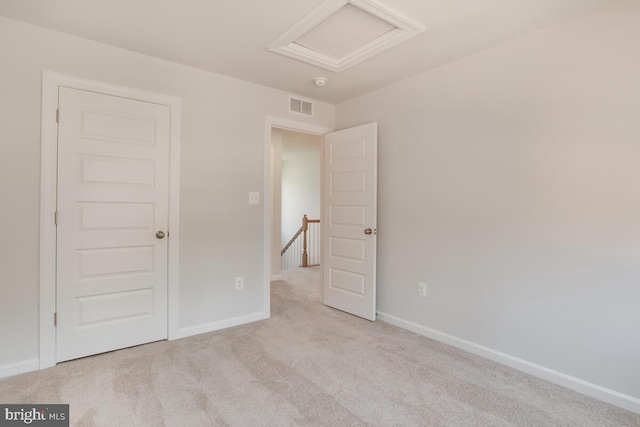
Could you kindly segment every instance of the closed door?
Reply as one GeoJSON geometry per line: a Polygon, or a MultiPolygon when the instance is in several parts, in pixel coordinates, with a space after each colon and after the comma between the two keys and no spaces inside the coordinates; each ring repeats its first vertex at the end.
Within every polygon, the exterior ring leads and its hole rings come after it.
{"type": "Polygon", "coordinates": [[[56,358],[58,362],[167,338],[167,248],[168,230],[170,111],[167,106],[91,92],[61,87],[59,91],[57,229],[57,345],[56,358]]]}
{"type": "Polygon", "coordinates": [[[325,135],[324,192],[323,267],[324,304],[370,320],[375,320],[376,300],[377,182],[377,123],[371,123],[325,135]]]}

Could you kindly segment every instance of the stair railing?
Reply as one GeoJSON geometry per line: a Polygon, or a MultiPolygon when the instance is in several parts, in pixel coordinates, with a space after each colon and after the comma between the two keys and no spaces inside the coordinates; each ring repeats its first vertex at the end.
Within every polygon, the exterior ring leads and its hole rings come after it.
{"type": "Polygon", "coordinates": [[[320,264],[320,219],[309,219],[305,214],[302,219],[302,225],[284,247],[281,252],[281,269],[285,269],[316,266],[320,264]]]}

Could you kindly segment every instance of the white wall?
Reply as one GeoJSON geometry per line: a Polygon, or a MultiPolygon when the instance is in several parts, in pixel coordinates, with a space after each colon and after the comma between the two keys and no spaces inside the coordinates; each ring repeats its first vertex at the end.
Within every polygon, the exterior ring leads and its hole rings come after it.
{"type": "Polygon", "coordinates": [[[265,114],[333,127],[335,108],[319,101],[315,103],[313,120],[289,114],[287,93],[138,54],[87,40],[0,18],[0,173],[2,240],[0,247],[0,336],[11,341],[0,348],[0,374],[21,369],[20,364],[38,357],[38,307],[41,73],[43,69],[182,97],[181,249],[180,326],[186,334],[214,328],[217,322],[263,312],[263,284],[269,272],[264,270],[264,233],[263,206],[248,206],[248,192],[264,190],[265,114]],[[233,285],[235,276],[245,276],[245,291],[236,293],[233,285]]]}
{"type": "Polygon", "coordinates": [[[379,123],[378,311],[417,325],[417,329],[439,331],[636,398],[636,410],[640,410],[640,216],[640,2],[624,2],[607,12],[595,12],[535,33],[337,106],[337,129],[374,121],[379,123]],[[416,297],[416,281],[429,283],[428,299],[416,297]]]}
{"type": "Polygon", "coordinates": [[[283,131],[272,127],[271,136],[271,232],[271,280],[279,280],[282,278],[281,273],[281,250],[283,247],[281,244],[281,216],[282,162],[282,149],[283,131]]]}
{"type": "Polygon", "coordinates": [[[302,225],[302,217],[306,214],[309,219],[320,219],[321,206],[320,208],[321,151],[323,137],[315,135],[294,132],[284,131],[282,140],[283,144],[282,179],[282,205],[281,250],[302,225]]]}

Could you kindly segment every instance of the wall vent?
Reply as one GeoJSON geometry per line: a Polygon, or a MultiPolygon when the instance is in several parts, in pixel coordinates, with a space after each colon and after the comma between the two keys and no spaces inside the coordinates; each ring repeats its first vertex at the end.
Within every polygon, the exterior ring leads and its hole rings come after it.
{"type": "Polygon", "coordinates": [[[296,97],[290,96],[289,99],[289,108],[290,112],[291,112],[308,116],[313,116],[313,103],[296,97]]]}

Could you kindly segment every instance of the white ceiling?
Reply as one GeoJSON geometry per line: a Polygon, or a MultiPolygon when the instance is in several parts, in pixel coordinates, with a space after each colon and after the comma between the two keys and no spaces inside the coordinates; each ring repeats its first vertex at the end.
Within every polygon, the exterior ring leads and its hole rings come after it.
{"type": "Polygon", "coordinates": [[[299,38],[295,42],[308,48],[339,58],[363,46],[370,41],[387,33],[396,27],[389,23],[370,14],[350,4],[346,5],[330,16],[319,25],[299,38]]]}
{"type": "Polygon", "coordinates": [[[553,23],[587,11],[594,7],[612,4],[616,0],[380,0],[383,4],[412,20],[426,27],[426,31],[414,38],[338,74],[268,51],[267,46],[321,4],[325,0],[184,0],[0,0],[0,15],[165,59],[333,103],[338,103],[479,51],[505,42],[553,23]],[[312,78],[325,75],[330,81],[325,88],[314,87],[312,78]]]}

